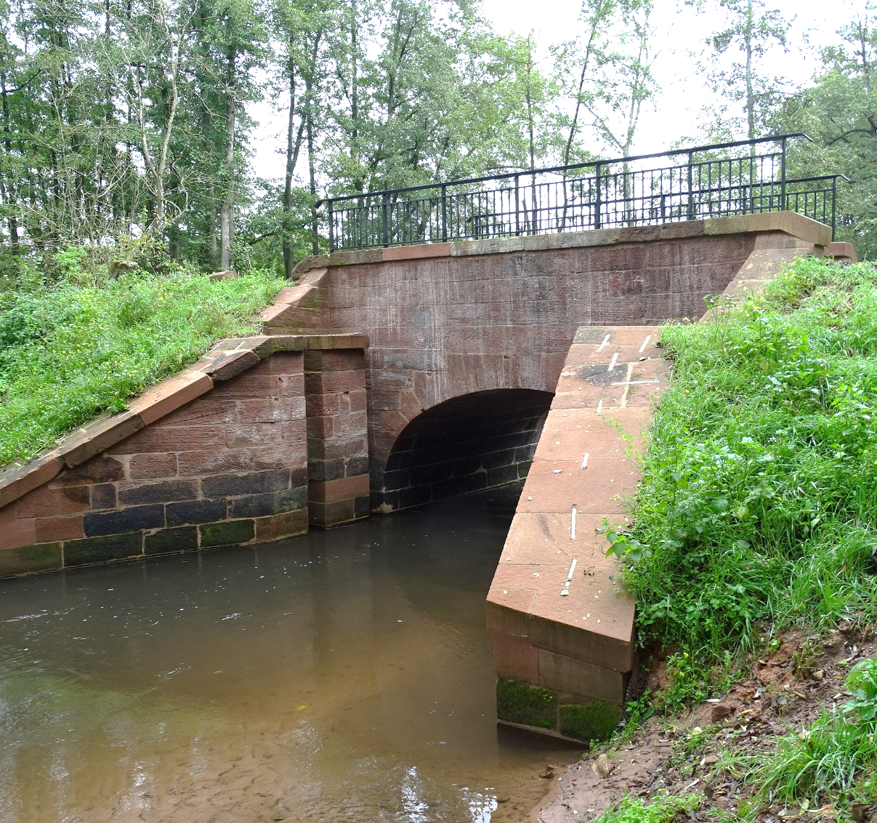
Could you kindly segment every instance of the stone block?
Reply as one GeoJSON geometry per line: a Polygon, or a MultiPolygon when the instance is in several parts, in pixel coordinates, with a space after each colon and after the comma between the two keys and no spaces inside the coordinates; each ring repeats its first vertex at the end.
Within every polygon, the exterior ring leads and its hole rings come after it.
{"type": "Polygon", "coordinates": [[[328,527],[354,521],[357,517],[357,508],[354,499],[346,499],[330,503],[324,503],[308,502],[309,524],[323,527],[328,527]]]}
{"type": "Polygon", "coordinates": [[[4,577],[53,570],[62,568],[63,563],[62,552],[62,544],[57,542],[0,550],[0,577],[4,577]]]}
{"type": "Polygon", "coordinates": [[[563,692],[587,698],[601,700],[623,705],[627,680],[626,674],[549,651],[540,648],[539,655],[539,674],[538,685],[559,692],[563,692]]]}
{"type": "Polygon", "coordinates": [[[311,481],[308,487],[308,497],[311,502],[329,504],[358,497],[369,497],[369,474],[362,474],[358,476],[346,477],[330,480],[325,482],[311,481]]]}
{"type": "Polygon", "coordinates": [[[129,411],[91,423],[76,431],[62,442],[57,451],[70,469],[114,446],[142,429],[145,425],[139,414],[129,411]]]}
{"type": "Polygon", "coordinates": [[[226,520],[228,504],[224,498],[217,500],[195,500],[186,502],[170,503],[166,504],[166,523],[168,527],[179,526],[189,524],[200,524],[226,520]]]}
{"type": "Polygon", "coordinates": [[[195,526],[164,529],[154,533],[145,535],[144,542],[144,554],[150,555],[176,553],[190,551],[198,549],[198,532],[195,526]]]}
{"type": "Polygon", "coordinates": [[[273,423],[260,423],[232,424],[224,427],[225,441],[226,447],[232,449],[263,446],[270,444],[280,443],[282,436],[282,422],[273,423]]]}
{"type": "Polygon", "coordinates": [[[215,398],[212,393],[200,398],[196,401],[186,405],[164,417],[161,422],[162,426],[172,427],[185,426],[203,426],[208,425],[215,426],[235,422],[236,405],[234,400],[222,400],[215,398]]]}
{"type": "MultiPolygon", "coordinates": [[[[42,518],[31,520],[35,533],[32,543],[47,543],[68,540],[80,539],[85,537],[82,515],[72,515],[74,516],[42,518]]],[[[0,547],[2,547],[2,538],[0,538],[0,547]]]]}
{"type": "Polygon", "coordinates": [[[163,503],[188,500],[193,500],[199,496],[196,481],[177,479],[175,480],[149,481],[127,481],[118,483],[118,503],[122,506],[128,506],[152,503],[163,503]]]}
{"type": "Polygon", "coordinates": [[[495,632],[493,645],[494,665],[496,674],[500,678],[512,678],[531,684],[537,684],[539,680],[539,650],[532,646],[526,637],[495,632]]]}
{"type": "Polygon", "coordinates": [[[16,515],[20,518],[69,514],[86,511],[90,506],[89,488],[85,486],[69,486],[71,487],[53,488],[43,487],[32,491],[16,502],[16,515]]]}
{"type": "Polygon", "coordinates": [[[15,504],[0,509],[0,550],[9,549],[30,545],[36,542],[35,531],[35,520],[31,517],[20,519],[16,518],[15,504]]]}
{"type": "Polygon", "coordinates": [[[307,488],[300,487],[266,494],[252,495],[234,499],[229,502],[229,517],[234,519],[251,517],[256,518],[307,508],[307,488]]]}
{"type": "Polygon", "coordinates": [[[112,454],[134,454],[161,453],[201,450],[225,446],[224,427],[204,425],[167,427],[159,423],[139,432],[113,448],[112,454]]]}
{"type": "Polygon", "coordinates": [[[308,526],[308,515],[307,508],[256,519],[256,540],[260,542],[269,542],[296,536],[307,532],[308,526]]]}
{"type": "Polygon", "coordinates": [[[86,539],[68,541],[64,543],[64,566],[69,567],[107,562],[126,559],[142,555],[143,537],[142,532],[137,532],[85,538],[86,539]]]}
{"type": "Polygon", "coordinates": [[[86,514],[84,518],[84,530],[87,538],[108,535],[116,535],[140,530],[160,528],[165,525],[163,504],[136,506],[116,511],[86,514]]]}
{"type": "Polygon", "coordinates": [[[125,471],[121,462],[114,458],[105,454],[100,454],[73,468],[64,470],[49,483],[51,487],[82,485],[112,482],[124,478],[125,471]]]}
{"type": "Polygon", "coordinates": [[[209,366],[204,368],[204,373],[210,377],[214,383],[227,381],[261,362],[259,357],[253,350],[239,350],[224,354],[211,362],[209,366]]]}
{"type": "Polygon", "coordinates": [[[153,454],[145,454],[131,455],[128,472],[130,480],[156,479],[173,478],[177,472],[177,459],[175,454],[165,453],[157,453],[153,454]]]}
{"type": "Polygon", "coordinates": [[[91,486],[91,508],[96,511],[99,510],[113,509],[117,507],[117,503],[116,486],[110,482],[106,484],[99,484],[91,486]]]}
{"type": "Polygon", "coordinates": [[[241,544],[251,542],[255,537],[255,522],[251,519],[220,522],[198,526],[200,534],[200,547],[205,548],[241,544]]]}
{"type": "Polygon", "coordinates": [[[0,475],[0,509],[56,477],[65,465],[57,453],[52,452],[41,456],[20,467],[9,468],[0,475]]]}
{"type": "Polygon", "coordinates": [[[290,476],[289,470],[274,470],[270,471],[254,472],[243,474],[229,474],[210,476],[202,479],[202,490],[205,496],[210,498],[227,497],[266,493],[283,490],[289,488],[290,476]]]}
{"type": "Polygon", "coordinates": [[[161,383],[151,388],[130,403],[129,407],[131,412],[139,415],[145,425],[149,425],[213,389],[213,382],[206,374],[196,373],[184,373],[161,383]]]}

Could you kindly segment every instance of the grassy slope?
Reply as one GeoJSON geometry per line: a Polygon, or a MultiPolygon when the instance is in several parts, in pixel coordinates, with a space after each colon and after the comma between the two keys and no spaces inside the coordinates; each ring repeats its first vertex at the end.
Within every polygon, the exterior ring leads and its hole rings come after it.
{"type": "MultiPolygon", "coordinates": [[[[674,364],[674,386],[662,396],[631,533],[609,531],[617,553],[625,558],[625,580],[637,598],[639,630],[644,639],[675,650],[668,660],[669,689],[644,699],[633,711],[675,711],[729,685],[734,665],[793,625],[816,636],[839,623],[873,627],[877,606],[877,268],[869,264],[844,267],[810,259],[798,261],[759,297],[732,311],[718,310],[713,324],[667,327],[661,338],[674,364]]],[[[766,804],[805,809],[824,803],[818,817],[848,821],[862,803],[877,811],[877,661],[871,659],[859,665],[846,683],[850,699],[779,740],[774,753],[753,758],[742,778],[754,800],[737,814],[706,812],[704,819],[755,820],[766,804]]],[[[626,800],[601,819],[606,823],[673,820],[679,801],[658,797],[651,802],[626,800]]]]}
{"type": "Polygon", "coordinates": [[[251,334],[258,329],[253,315],[269,304],[285,282],[273,276],[255,275],[214,282],[204,275],[178,274],[162,276],[130,275],[96,288],[82,288],[65,285],[40,294],[12,293],[0,295],[0,465],[30,459],[66,433],[105,411],[118,412],[143,389],[197,360],[218,338],[251,334]]]}
{"type": "Polygon", "coordinates": [[[668,327],[661,338],[674,362],[673,388],[662,396],[636,508],[636,524],[630,537],[622,535],[615,547],[628,558],[626,580],[638,600],[639,631],[708,663],[757,647],[766,629],[775,632],[794,624],[826,628],[844,614],[860,614],[871,620],[877,611],[877,579],[866,572],[877,542],[877,269],[869,264],[845,267],[811,259],[799,261],[760,297],[706,325],[668,327]]]}

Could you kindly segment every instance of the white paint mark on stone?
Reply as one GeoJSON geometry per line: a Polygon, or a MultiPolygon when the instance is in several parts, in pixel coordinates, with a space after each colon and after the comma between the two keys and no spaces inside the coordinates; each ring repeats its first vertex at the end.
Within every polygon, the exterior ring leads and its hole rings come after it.
{"type": "Polygon", "coordinates": [[[576,504],[573,504],[571,512],[571,533],[570,540],[576,540],[576,530],[577,508],[576,504]]]}
{"type": "Polygon", "coordinates": [[[607,334],[599,346],[597,350],[598,352],[602,350],[608,342],[610,340],[611,334],[607,334]]]}
{"type": "Polygon", "coordinates": [[[652,335],[650,333],[645,339],[639,350],[639,353],[642,353],[644,351],[648,344],[651,339],[652,335]]]}
{"type": "Polygon", "coordinates": [[[602,412],[603,400],[601,399],[598,404],[596,411],[596,415],[601,415],[602,412]]]}
{"type": "Polygon", "coordinates": [[[608,369],[609,372],[613,371],[617,362],[618,356],[618,352],[615,352],[610,362],[608,369]]]}
{"type": "Polygon", "coordinates": [[[583,470],[587,468],[588,459],[589,457],[589,453],[584,453],[583,456],[582,460],[581,469],[583,470]]]}

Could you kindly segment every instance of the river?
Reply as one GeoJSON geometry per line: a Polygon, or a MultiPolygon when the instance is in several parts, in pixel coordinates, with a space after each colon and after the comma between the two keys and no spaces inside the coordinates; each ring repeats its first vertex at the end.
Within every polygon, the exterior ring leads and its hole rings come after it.
{"type": "Polygon", "coordinates": [[[525,820],[546,789],[546,767],[575,761],[577,751],[495,727],[491,638],[484,626],[484,600],[521,487],[514,487],[367,521],[278,543],[0,581],[0,822],[9,823],[199,822],[322,821],[329,823],[472,823],[525,820]]]}

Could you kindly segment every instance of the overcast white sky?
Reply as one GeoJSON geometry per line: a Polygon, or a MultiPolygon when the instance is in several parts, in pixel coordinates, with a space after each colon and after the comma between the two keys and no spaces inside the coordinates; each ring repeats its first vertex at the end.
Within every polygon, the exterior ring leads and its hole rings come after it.
{"type": "MultiPolygon", "coordinates": [[[[698,113],[710,96],[702,81],[710,65],[705,63],[704,51],[708,34],[721,28],[722,14],[715,10],[698,14],[680,0],[655,0],[660,52],[654,68],[661,90],[655,105],[643,112],[634,151],[643,154],[663,151],[680,138],[697,141],[698,113]]],[[[789,31],[790,49],[786,54],[779,48],[771,55],[772,73],[785,75],[792,82],[803,84],[809,80],[817,65],[815,58],[819,46],[833,39],[836,30],[865,9],[866,0],[766,0],[767,7],[779,10],[783,17],[792,22],[789,31]]],[[[499,33],[527,35],[532,30],[545,56],[549,45],[571,39],[576,35],[580,0],[482,0],[484,13],[499,33]]],[[[282,164],[276,149],[283,145],[283,116],[272,118],[268,105],[259,107],[252,113],[263,123],[258,131],[261,147],[253,161],[256,175],[269,178],[282,174],[282,164]]],[[[718,6],[717,0],[710,0],[709,6],[718,6]]]]}

